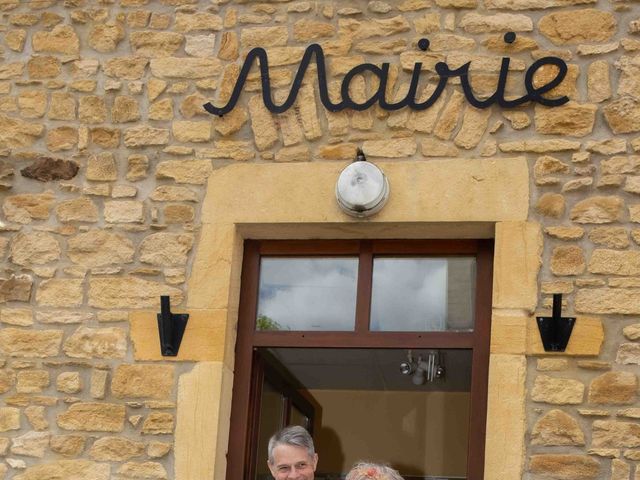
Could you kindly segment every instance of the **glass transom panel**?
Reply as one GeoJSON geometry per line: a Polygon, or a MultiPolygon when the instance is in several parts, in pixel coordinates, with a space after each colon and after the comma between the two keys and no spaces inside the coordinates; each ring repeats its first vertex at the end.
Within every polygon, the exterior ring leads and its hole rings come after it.
{"type": "Polygon", "coordinates": [[[256,330],[329,331],[354,331],[355,319],[358,265],[358,257],[286,257],[262,257],[260,267],[259,295],[256,330]]]}
{"type": "Polygon", "coordinates": [[[373,267],[370,330],[375,331],[473,331],[474,325],[475,282],[476,270],[475,257],[428,258],[422,257],[375,257],[373,267]]]}

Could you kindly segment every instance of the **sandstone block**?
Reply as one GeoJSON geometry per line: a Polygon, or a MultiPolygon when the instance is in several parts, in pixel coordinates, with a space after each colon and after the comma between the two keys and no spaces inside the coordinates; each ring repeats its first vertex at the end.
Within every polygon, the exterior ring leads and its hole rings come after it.
{"type": "Polygon", "coordinates": [[[191,35],[186,38],[185,51],[188,55],[198,57],[210,57],[214,52],[216,37],[213,33],[209,35],[191,35]]]}
{"type": "Polygon", "coordinates": [[[603,420],[596,420],[593,424],[592,447],[597,448],[634,448],[640,446],[640,425],[632,423],[603,420]]]}
{"type": "Polygon", "coordinates": [[[146,461],[148,462],[128,462],[122,465],[118,470],[118,474],[122,475],[125,478],[140,479],[167,480],[167,472],[161,464],[156,462],[146,461]]]}
{"type": "Polygon", "coordinates": [[[621,71],[621,75],[618,86],[617,94],[620,96],[629,95],[635,98],[640,98],[640,81],[637,76],[638,68],[640,68],[640,60],[637,55],[635,56],[621,56],[615,63],[616,68],[621,71]]]}
{"type": "Polygon", "coordinates": [[[542,134],[555,134],[582,137],[591,133],[594,125],[597,106],[588,104],[579,104],[571,102],[560,107],[546,107],[536,105],[535,112],[535,119],[536,131],[542,134]]]}
{"type": "Polygon", "coordinates": [[[147,455],[151,458],[161,458],[168,454],[172,447],[171,443],[157,442],[149,442],[147,449],[147,455]]]}
{"type": "Polygon", "coordinates": [[[106,222],[113,223],[143,223],[145,218],[144,211],[144,207],[143,202],[131,200],[115,200],[113,201],[105,202],[104,211],[104,217],[106,222]]]}
{"type": "Polygon", "coordinates": [[[350,19],[339,20],[339,34],[350,36],[355,40],[361,40],[381,36],[385,37],[400,33],[405,32],[410,30],[410,23],[401,15],[389,18],[361,21],[350,19]]]}
{"type": "Polygon", "coordinates": [[[590,384],[589,389],[588,399],[590,403],[599,404],[623,405],[634,403],[636,398],[636,392],[638,388],[638,380],[636,375],[630,372],[609,372],[595,378],[590,384]]]}
{"type": "MultiPolygon", "coordinates": [[[[301,19],[294,23],[293,28],[293,35],[295,40],[301,42],[307,42],[315,39],[331,37],[335,35],[335,26],[329,23],[322,22],[306,19],[301,19]]],[[[286,43],[286,36],[285,38],[285,45],[286,43]]]]}
{"type": "Polygon", "coordinates": [[[119,308],[147,308],[157,306],[157,300],[160,295],[170,295],[172,298],[172,303],[179,304],[182,302],[183,294],[181,290],[158,283],[133,277],[105,278],[98,278],[94,277],[90,280],[89,295],[89,305],[98,308],[110,309],[119,308]]]}
{"type": "Polygon", "coordinates": [[[578,275],[584,272],[586,266],[584,254],[583,250],[577,246],[560,246],[554,248],[551,261],[551,270],[554,275],[578,275]]]}
{"type": "Polygon", "coordinates": [[[4,278],[0,277],[0,303],[11,301],[17,301],[28,302],[30,298],[33,281],[32,277],[28,275],[23,274],[21,275],[12,275],[8,278],[4,278]]]}
{"type": "Polygon", "coordinates": [[[583,432],[575,419],[566,413],[560,410],[555,409],[550,411],[537,421],[533,428],[531,435],[532,445],[558,446],[565,445],[585,445],[585,440],[583,432]]]}
{"type": "Polygon", "coordinates": [[[623,328],[623,333],[626,338],[630,340],[636,340],[640,339],[640,324],[632,324],[634,325],[630,325],[623,328]]]}
{"type": "Polygon", "coordinates": [[[50,379],[49,372],[45,370],[24,370],[18,372],[16,389],[18,393],[40,393],[50,385],[50,379]]]}
{"type": "Polygon", "coordinates": [[[172,132],[175,139],[180,142],[206,142],[210,140],[211,136],[211,127],[212,125],[210,121],[174,121],[172,125],[172,132]]]}
{"type": "Polygon", "coordinates": [[[187,256],[193,245],[193,235],[187,234],[158,233],[147,236],[140,245],[140,261],[156,265],[169,266],[186,264],[187,256]]]}
{"type": "Polygon", "coordinates": [[[596,227],[590,231],[588,237],[594,244],[601,245],[611,248],[623,249],[628,247],[630,243],[627,231],[624,227],[596,227]]]}
{"type": "Polygon", "coordinates": [[[173,433],[174,423],[174,418],[172,414],[159,412],[153,412],[147,416],[143,423],[142,429],[142,433],[154,435],[163,434],[169,434],[173,433]]]}
{"type": "Polygon", "coordinates": [[[44,125],[25,122],[19,119],[11,118],[0,113],[0,148],[18,148],[29,147],[44,133],[44,125]]]}
{"type": "Polygon", "coordinates": [[[627,275],[636,275],[640,274],[640,252],[634,251],[622,251],[603,249],[596,249],[593,253],[589,263],[589,270],[591,273],[602,274],[627,275]]]}
{"type": "Polygon", "coordinates": [[[575,299],[575,308],[577,312],[600,314],[640,314],[640,289],[636,288],[590,288],[578,290],[575,299]]]}
{"type": "Polygon", "coordinates": [[[120,130],[112,128],[102,127],[94,127],[89,130],[91,142],[103,148],[108,149],[114,149],[119,146],[120,142],[120,130]]]}
{"type": "Polygon", "coordinates": [[[126,178],[127,180],[132,182],[146,178],[149,161],[147,155],[130,155],[128,158],[128,162],[126,178]]]}
{"type": "Polygon", "coordinates": [[[149,198],[157,202],[172,202],[170,201],[198,202],[198,197],[196,192],[186,187],[171,185],[162,185],[155,188],[149,198]]]}
{"type": "Polygon", "coordinates": [[[109,480],[110,476],[110,466],[106,464],[95,463],[87,460],[61,460],[56,462],[37,465],[27,468],[24,472],[14,477],[15,480],[52,480],[56,479],[73,480],[109,480]]]}
{"type": "Polygon", "coordinates": [[[49,429],[49,423],[45,417],[45,406],[30,406],[25,408],[24,412],[32,428],[37,431],[43,431],[49,429]]]}
{"type": "Polygon", "coordinates": [[[636,132],[640,131],[640,99],[628,96],[624,96],[609,103],[603,110],[606,121],[611,129],[615,134],[636,132]]]}
{"type": "Polygon", "coordinates": [[[180,33],[170,32],[142,31],[130,32],[129,39],[132,51],[137,55],[153,58],[160,57],[167,57],[176,53],[180,48],[184,41],[184,36],[180,33]]]}
{"type": "Polygon", "coordinates": [[[622,217],[624,204],[622,198],[615,196],[595,196],[578,202],[571,211],[570,217],[573,222],[586,224],[589,223],[600,224],[620,221],[622,217]]]}
{"type": "Polygon", "coordinates": [[[89,33],[88,40],[89,45],[95,50],[102,53],[107,53],[114,52],[117,48],[118,44],[125,38],[125,32],[123,27],[120,23],[117,22],[113,23],[95,23],[92,27],[89,33]]]}
{"type": "Polygon", "coordinates": [[[50,447],[53,452],[68,457],[74,457],[79,455],[84,448],[85,442],[85,438],[83,435],[71,434],[69,435],[59,435],[51,437],[50,443],[50,447]]]}
{"type": "Polygon", "coordinates": [[[255,95],[249,99],[248,105],[254,139],[257,149],[262,151],[274,145],[279,139],[278,131],[272,114],[266,108],[262,102],[261,96],[255,95]]]}
{"type": "Polygon", "coordinates": [[[83,300],[83,279],[53,278],[41,282],[36,294],[36,300],[38,304],[42,306],[59,307],[76,307],[82,304],[83,300]]]}
{"type": "Polygon", "coordinates": [[[90,393],[91,397],[95,399],[102,399],[105,397],[108,377],[108,372],[104,370],[100,370],[94,369],[91,374],[90,393]]]}
{"type": "Polygon", "coordinates": [[[195,31],[217,31],[222,30],[223,26],[222,22],[222,18],[218,15],[203,12],[193,13],[186,13],[178,12],[175,17],[175,25],[174,27],[177,31],[185,33],[195,31]]]}
{"type": "Polygon", "coordinates": [[[600,465],[598,461],[586,455],[572,455],[545,454],[541,455],[532,455],[529,464],[529,472],[560,480],[574,480],[578,479],[585,480],[594,480],[599,477],[600,469],[600,465]]]}
{"type": "Polygon", "coordinates": [[[48,130],[46,137],[46,144],[48,151],[55,152],[63,150],[72,150],[78,143],[78,133],[77,129],[70,127],[59,127],[48,130]]]}
{"type": "Polygon", "coordinates": [[[82,388],[82,384],[79,372],[62,372],[56,379],[56,389],[60,392],[71,394],[80,392],[82,388]]]}
{"type": "Polygon", "coordinates": [[[112,112],[112,121],[115,123],[119,123],[134,122],[140,120],[140,112],[138,102],[136,99],[130,96],[117,96],[114,101],[112,112]]]}
{"type": "Polygon", "coordinates": [[[16,408],[10,407],[0,407],[0,432],[5,432],[20,429],[20,410],[16,408]]]}
{"type": "Polygon", "coordinates": [[[68,25],[56,25],[50,32],[46,31],[39,31],[34,33],[32,37],[32,44],[35,52],[42,52],[66,54],[78,54],[80,47],[78,36],[72,27],[68,25]]]}
{"type": "Polygon", "coordinates": [[[588,72],[587,86],[588,88],[588,99],[592,102],[599,103],[609,99],[612,95],[610,82],[609,67],[609,63],[605,61],[595,61],[589,65],[588,72]]]}
{"type": "Polygon", "coordinates": [[[139,147],[164,145],[168,144],[170,137],[169,130],[165,129],[155,128],[145,125],[141,125],[126,130],[124,138],[125,144],[128,147],[139,147]]]}
{"type": "Polygon", "coordinates": [[[454,138],[454,142],[457,146],[468,150],[476,147],[480,142],[487,128],[491,113],[491,109],[478,109],[468,106],[463,116],[462,125],[458,133],[454,138]]]}
{"type": "Polygon", "coordinates": [[[28,433],[12,439],[11,454],[40,458],[44,458],[45,452],[49,445],[49,439],[51,434],[48,432],[28,432],[28,433]]]}
{"type": "Polygon", "coordinates": [[[491,9],[520,10],[546,9],[556,7],[563,7],[573,5],[596,3],[597,0],[485,0],[485,7],[491,9]]]}
{"type": "Polygon", "coordinates": [[[75,358],[122,358],[126,355],[127,347],[126,331],[120,328],[113,327],[97,329],[81,326],[64,342],[63,349],[67,356],[75,358]]]}
{"type": "Polygon", "coordinates": [[[154,103],[149,106],[149,113],[148,117],[152,120],[169,120],[173,119],[174,114],[173,105],[172,99],[167,98],[158,101],[154,103]]]}
{"type": "Polygon", "coordinates": [[[111,388],[112,394],[117,398],[143,398],[166,399],[171,395],[174,381],[174,367],[170,365],[140,364],[134,365],[119,365],[116,370],[112,381],[111,388]]]}
{"type": "Polygon", "coordinates": [[[132,56],[128,57],[118,57],[107,60],[104,66],[104,73],[109,76],[126,80],[139,80],[144,76],[146,68],[149,62],[147,58],[136,56],[132,56]]]}
{"type": "Polygon", "coordinates": [[[417,145],[414,139],[410,138],[397,138],[399,139],[381,140],[368,140],[363,143],[363,150],[367,156],[377,157],[396,158],[409,157],[415,155],[417,149],[417,145]]]}
{"type": "Polygon", "coordinates": [[[97,461],[125,461],[135,457],[141,456],[144,452],[144,443],[138,442],[122,437],[109,436],[100,438],[95,441],[89,452],[90,458],[97,461]]]}
{"type": "Polygon", "coordinates": [[[540,375],[536,377],[533,389],[531,393],[531,397],[534,402],[541,402],[561,405],[572,404],[578,404],[582,403],[584,394],[584,386],[581,382],[571,379],[550,377],[544,375],[540,375]]]}
{"type": "Polygon", "coordinates": [[[556,12],[545,16],[539,21],[538,25],[539,31],[557,45],[581,43],[586,42],[603,42],[609,40],[616,32],[616,21],[613,14],[601,10],[593,9],[583,9],[581,10],[575,10],[556,12]]]}
{"type": "Polygon", "coordinates": [[[624,343],[620,345],[617,353],[616,362],[623,364],[635,364],[640,365],[640,344],[632,343],[624,343]]]}
{"type": "Polygon", "coordinates": [[[525,15],[509,14],[483,15],[475,13],[468,13],[463,16],[459,25],[462,29],[468,33],[480,33],[497,32],[512,31],[516,32],[529,31],[533,31],[533,24],[531,18],[525,15]]]}
{"type": "Polygon", "coordinates": [[[55,209],[56,215],[60,222],[64,223],[75,222],[98,222],[98,211],[97,207],[93,201],[87,197],[80,197],[78,198],[62,202],[57,205],[55,209]]]}
{"type": "Polygon", "coordinates": [[[195,219],[195,210],[193,206],[189,205],[181,205],[171,204],[173,205],[168,205],[163,209],[165,223],[170,224],[177,224],[191,222],[195,219]]]}
{"type": "Polygon", "coordinates": [[[52,356],[58,356],[62,340],[63,332],[58,330],[28,330],[13,328],[4,328],[0,330],[0,351],[5,355],[13,357],[29,357],[42,358],[52,356]]]}
{"type": "Polygon", "coordinates": [[[283,46],[287,45],[289,35],[287,27],[282,26],[280,27],[255,27],[243,28],[241,32],[240,41],[243,48],[249,49],[257,47],[264,47],[283,46]]]}
{"type": "Polygon", "coordinates": [[[40,55],[36,56],[32,56],[30,60],[27,63],[27,72],[30,79],[38,80],[57,77],[61,72],[61,64],[60,60],[52,56],[40,55]]]}
{"type": "Polygon", "coordinates": [[[150,63],[151,71],[154,76],[162,78],[179,78],[194,79],[214,77],[220,73],[222,68],[220,60],[213,58],[195,58],[173,57],[153,58],[150,63]]]}
{"type": "Polygon", "coordinates": [[[13,263],[24,266],[41,265],[58,260],[61,253],[60,245],[54,236],[45,232],[18,233],[12,240],[10,250],[10,256],[13,263]]]}
{"type": "Polygon", "coordinates": [[[42,90],[27,90],[19,93],[17,100],[17,104],[20,111],[20,115],[24,118],[39,118],[43,116],[47,107],[47,98],[46,93],[42,90]]]}
{"type": "Polygon", "coordinates": [[[536,205],[536,211],[541,215],[554,218],[560,218],[564,215],[565,209],[565,200],[563,195],[550,193],[546,193],[541,196],[536,205]]]}
{"type": "Polygon", "coordinates": [[[88,267],[98,267],[112,264],[129,263],[133,261],[133,257],[135,250],[132,242],[120,233],[112,233],[102,230],[94,230],[78,235],[69,239],[67,254],[73,262],[88,267]]]}
{"type": "Polygon", "coordinates": [[[11,390],[14,386],[16,382],[16,375],[14,371],[6,369],[2,369],[0,372],[0,394],[5,393],[11,390]]]}
{"type": "Polygon", "coordinates": [[[27,34],[26,30],[20,29],[9,30],[5,35],[5,41],[8,47],[12,50],[16,52],[22,52],[24,48],[26,40],[27,34]]]}
{"type": "Polygon", "coordinates": [[[99,154],[90,156],[87,163],[86,174],[86,179],[93,181],[113,181],[117,180],[118,176],[117,168],[115,158],[111,152],[103,152],[99,154]]]}
{"type": "Polygon", "coordinates": [[[125,409],[124,405],[113,404],[101,402],[102,403],[78,403],[72,404],[66,412],[57,415],[57,422],[59,427],[66,430],[81,431],[104,432],[120,432],[124,429],[125,409]]]}
{"type": "Polygon", "coordinates": [[[212,166],[210,160],[169,160],[159,164],[156,171],[156,178],[161,179],[174,179],[177,183],[198,184],[204,184],[212,171],[212,166]]]}
{"type": "Polygon", "coordinates": [[[33,219],[40,220],[45,220],[49,218],[50,210],[53,204],[55,198],[52,192],[48,191],[40,194],[24,194],[7,196],[2,206],[3,212],[8,220],[18,223],[25,224],[30,223],[33,219]]]}
{"type": "Polygon", "coordinates": [[[93,124],[106,122],[107,112],[105,103],[103,97],[90,95],[86,96],[80,97],[78,114],[79,116],[79,120],[85,123],[93,124]]]}

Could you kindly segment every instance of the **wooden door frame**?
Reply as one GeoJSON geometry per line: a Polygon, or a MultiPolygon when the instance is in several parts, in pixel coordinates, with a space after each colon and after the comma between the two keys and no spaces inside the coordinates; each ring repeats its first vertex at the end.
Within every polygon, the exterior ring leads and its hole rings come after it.
{"type": "Polygon", "coordinates": [[[473,349],[470,418],[468,444],[467,479],[483,479],[491,321],[492,275],[494,241],[483,240],[245,240],[236,346],[230,432],[227,459],[227,480],[243,479],[250,456],[251,435],[254,435],[250,420],[255,417],[255,392],[251,391],[253,352],[256,347],[348,348],[456,348],[473,349]],[[474,332],[369,332],[369,322],[373,259],[374,255],[415,256],[476,256],[476,291],[474,332]],[[340,256],[359,256],[355,329],[349,332],[255,331],[257,312],[260,260],[261,256],[340,256]]]}

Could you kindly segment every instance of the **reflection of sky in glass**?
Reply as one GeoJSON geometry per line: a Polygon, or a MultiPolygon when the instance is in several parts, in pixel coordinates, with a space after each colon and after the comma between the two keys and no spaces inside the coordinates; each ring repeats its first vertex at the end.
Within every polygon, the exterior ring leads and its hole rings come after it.
{"type": "Polygon", "coordinates": [[[370,329],[376,331],[441,331],[446,329],[447,307],[447,287],[448,267],[446,259],[421,258],[375,258],[374,263],[370,329]]]}
{"type": "Polygon", "coordinates": [[[281,330],[330,330],[341,331],[354,330],[358,258],[280,258],[266,257],[261,259],[258,307],[258,316],[263,315],[278,323],[281,330]]]}

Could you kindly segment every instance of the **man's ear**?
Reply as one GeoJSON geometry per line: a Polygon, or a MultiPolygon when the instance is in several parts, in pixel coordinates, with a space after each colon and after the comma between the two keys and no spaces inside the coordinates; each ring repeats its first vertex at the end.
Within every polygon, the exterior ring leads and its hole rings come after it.
{"type": "Polygon", "coordinates": [[[318,459],[318,454],[316,453],[315,452],[312,459],[313,471],[315,472],[317,467],[318,459]]]}
{"type": "Polygon", "coordinates": [[[273,478],[276,478],[276,475],[275,468],[268,459],[267,461],[267,464],[269,469],[271,473],[273,478]]]}

